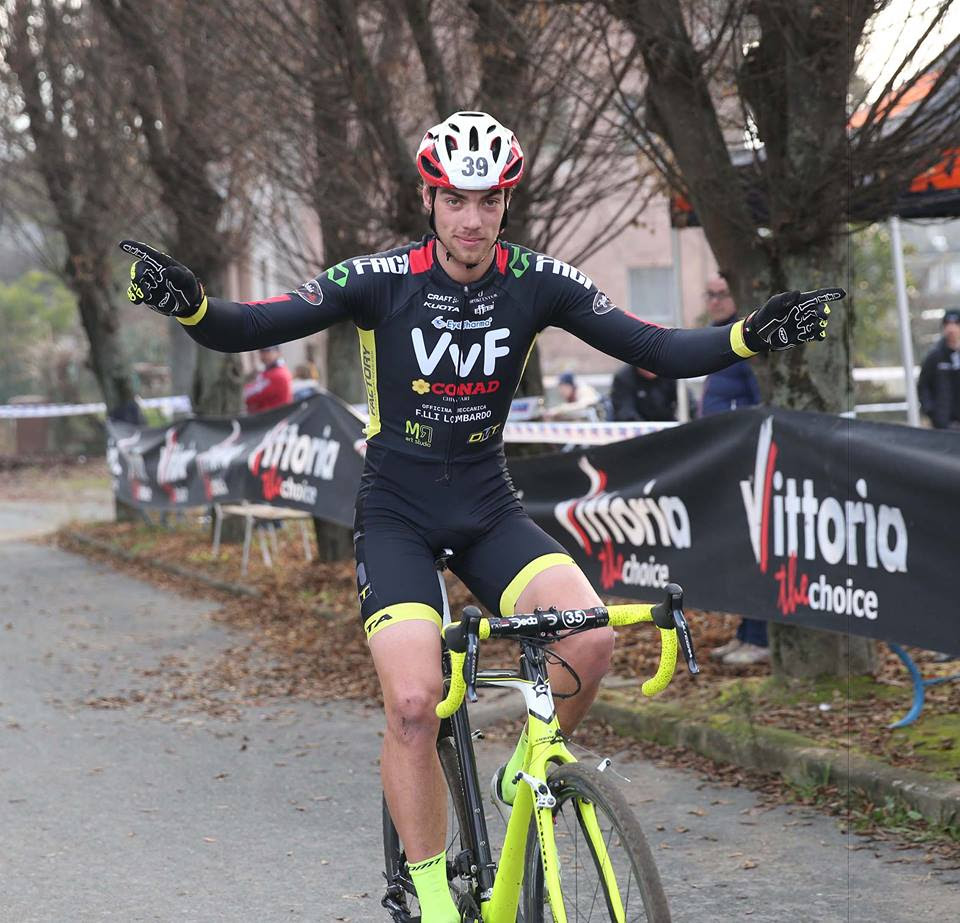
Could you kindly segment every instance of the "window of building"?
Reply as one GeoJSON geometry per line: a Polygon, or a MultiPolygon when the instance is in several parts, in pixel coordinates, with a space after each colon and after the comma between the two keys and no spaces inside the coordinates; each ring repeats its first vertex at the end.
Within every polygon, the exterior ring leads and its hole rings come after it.
{"type": "Polygon", "coordinates": [[[642,319],[670,327],[674,320],[673,267],[631,267],[628,271],[628,286],[629,310],[642,319]]]}

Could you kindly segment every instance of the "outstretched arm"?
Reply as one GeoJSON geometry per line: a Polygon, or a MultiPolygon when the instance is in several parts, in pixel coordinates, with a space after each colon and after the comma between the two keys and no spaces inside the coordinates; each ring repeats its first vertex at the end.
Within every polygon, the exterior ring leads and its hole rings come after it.
{"type": "Polygon", "coordinates": [[[176,318],[192,338],[205,347],[224,352],[242,352],[275,345],[315,333],[341,320],[354,317],[353,305],[341,289],[323,276],[305,283],[296,291],[255,302],[234,302],[207,296],[202,285],[188,268],[164,253],[139,242],[124,239],[119,246],[134,257],[128,296],[132,302],[145,304],[153,310],[176,318]]]}
{"type": "Polygon", "coordinates": [[[727,326],[692,329],[659,327],[614,306],[604,294],[593,290],[585,291],[573,282],[560,299],[551,321],[598,349],[633,365],[643,367],[663,377],[687,378],[711,373],[763,351],[781,350],[825,338],[829,303],[845,297],[844,289],[834,288],[804,293],[792,292],[775,295],[747,318],[727,326]]]}

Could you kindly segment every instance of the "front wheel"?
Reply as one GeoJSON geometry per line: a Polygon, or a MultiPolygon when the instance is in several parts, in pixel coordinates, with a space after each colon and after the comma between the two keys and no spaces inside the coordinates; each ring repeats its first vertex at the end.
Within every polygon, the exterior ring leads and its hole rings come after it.
{"type": "Polygon", "coordinates": [[[670,913],[657,868],[645,837],[635,816],[611,778],[595,768],[578,763],[553,766],[546,779],[557,803],[553,810],[555,835],[565,915],[554,914],[546,893],[535,819],[528,837],[522,901],[524,923],[552,923],[564,919],[570,923],[599,923],[603,921],[648,921],[652,923],[670,923],[670,913]]]}

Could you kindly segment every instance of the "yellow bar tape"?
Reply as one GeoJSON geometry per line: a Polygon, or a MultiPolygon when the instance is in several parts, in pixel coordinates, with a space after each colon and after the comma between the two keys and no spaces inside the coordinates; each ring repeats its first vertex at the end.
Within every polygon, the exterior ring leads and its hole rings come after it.
{"type": "MultiPolygon", "coordinates": [[[[643,695],[652,696],[664,690],[672,679],[676,666],[678,647],[676,631],[670,628],[664,629],[660,628],[661,644],[661,655],[656,674],[641,685],[643,695]]],[[[652,621],[654,605],[649,604],[627,604],[609,607],[609,624],[614,627],[628,625],[643,621],[652,621]]]]}

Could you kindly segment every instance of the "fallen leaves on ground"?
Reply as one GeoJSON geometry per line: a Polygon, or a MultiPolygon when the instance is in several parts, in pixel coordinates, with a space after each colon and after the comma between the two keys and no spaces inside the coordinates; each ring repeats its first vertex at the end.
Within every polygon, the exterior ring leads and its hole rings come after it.
{"type": "MultiPolygon", "coordinates": [[[[279,554],[272,569],[264,566],[256,541],[251,549],[249,573],[240,575],[240,545],[225,544],[217,560],[210,553],[210,524],[170,514],[164,528],[136,523],[84,524],[82,533],[136,554],[140,560],[130,563],[78,545],[61,533],[59,543],[170,589],[216,598],[222,605],[212,618],[238,631],[237,642],[211,663],[197,665],[170,660],[144,679],[154,683],[145,690],[88,702],[103,709],[142,702],[147,708],[174,705],[227,717],[246,706],[288,697],[316,700],[350,699],[379,704],[380,692],[358,616],[353,561],[321,563],[304,561],[299,526],[288,523],[277,535],[279,554]],[[259,590],[259,598],[235,597],[157,570],[153,562],[175,563],[222,581],[246,584],[259,590]]],[[[736,616],[692,610],[688,613],[703,670],[695,679],[680,668],[667,697],[690,708],[729,708],[751,722],[787,729],[829,745],[845,744],[900,766],[918,765],[916,748],[897,741],[885,725],[905,713],[910,703],[911,683],[899,660],[882,645],[877,683],[896,694],[855,697],[837,689],[828,703],[807,700],[783,701],[780,693],[757,691],[758,681],[770,673],[767,665],[733,669],[708,659],[709,650],[730,640],[737,626],[736,616]],[[745,681],[741,696],[735,687],[720,704],[716,690],[733,678],[745,681]]],[[[865,841],[888,839],[911,847],[921,841],[930,854],[950,862],[960,862],[960,845],[948,837],[927,844],[924,822],[898,826],[885,810],[827,785],[800,791],[777,777],[713,762],[691,751],[623,738],[601,722],[587,720],[578,731],[573,743],[593,753],[636,754],[663,764],[699,772],[705,781],[752,788],[771,806],[797,801],[836,815],[865,841]]],[[[611,673],[631,682],[653,675],[660,651],[650,629],[620,630],[611,673]]],[[[958,683],[928,688],[925,716],[956,714],[960,695],[958,683]]],[[[484,647],[483,666],[511,665],[515,648],[502,641],[484,647]]],[[[461,584],[448,575],[450,602],[455,613],[474,600],[461,584]]],[[[910,650],[921,669],[933,669],[931,652],[910,650]]],[[[507,723],[489,734],[515,738],[520,725],[507,723]]]]}
{"type": "MultiPolygon", "coordinates": [[[[184,665],[171,662],[164,668],[173,695],[182,702],[192,696],[206,698],[213,709],[223,697],[215,694],[218,687],[247,702],[271,696],[380,701],[379,689],[358,616],[354,562],[305,562],[299,525],[291,522],[277,532],[278,555],[273,567],[265,566],[255,539],[251,548],[248,574],[241,574],[241,546],[227,543],[216,560],[211,553],[210,524],[178,514],[167,514],[165,527],[109,522],[83,525],[81,533],[137,554],[142,563],[110,562],[174,591],[190,591],[217,598],[223,603],[213,619],[242,631],[242,639],[198,678],[184,665]],[[222,581],[256,587],[259,598],[235,597],[157,570],[153,562],[170,562],[222,581]]],[[[704,711],[725,710],[742,721],[788,729],[827,745],[845,744],[899,766],[923,766],[917,747],[893,736],[885,726],[908,710],[911,692],[909,678],[897,657],[882,644],[876,690],[893,690],[895,695],[855,697],[836,687],[829,702],[810,701],[798,685],[796,701],[783,701],[783,688],[765,689],[756,681],[770,673],[768,664],[733,669],[708,658],[709,650],[726,642],[736,632],[736,616],[690,609],[688,616],[700,655],[701,675],[692,678],[681,665],[664,700],[704,711]],[[728,685],[736,677],[743,686],[728,685]]],[[[611,673],[623,680],[639,681],[655,673],[660,648],[648,625],[619,630],[611,673]]],[[[960,700],[960,683],[929,687],[924,717],[956,714],[960,700]]],[[[483,666],[512,665],[516,649],[506,642],[491,642],[483,648],[483,666]]],[[[447,583],[453,613],[476,599],[449,573],[447,583]]],[[[932,667],[932,652],[911,650],[921,669],[932,667]]],[[[97,557],[100,553],[74,544],[61,532],[60,544],[97,557]]],[[[934,746],[953,746],[948,738],[934,746]]]]}

